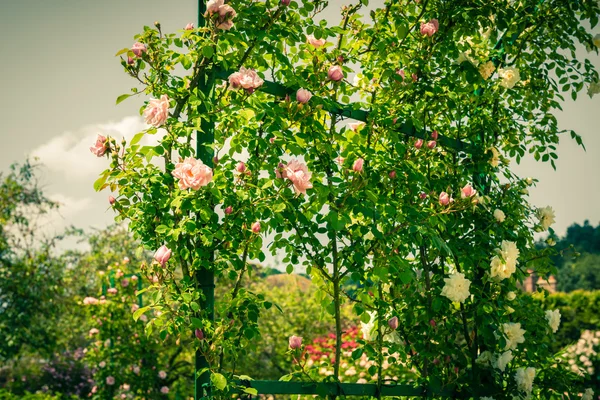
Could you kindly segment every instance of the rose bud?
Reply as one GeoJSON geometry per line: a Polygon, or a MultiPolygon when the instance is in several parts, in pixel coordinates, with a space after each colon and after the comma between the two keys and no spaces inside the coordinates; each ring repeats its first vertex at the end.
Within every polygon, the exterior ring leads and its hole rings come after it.
{"type": "Polygon", "coordinates": [[[354,162],[352,170],[358,173],[359,173],[363,171],[363,167],[364,161],[362,158],[359,158],[354,162]]]}
{"type": "Polygon", "coordinates": [[[388,174],[391,179],[395,179],[397,176],[397,174],[395,170],[392,171],[388,173],[390,174],[388,174]]]}
{"type": "Polygon", "coordinates": [[[156,252],[154,256],[154,259],[158,262],[164,267],[171,256],[171,250],[166,247],[166,245],[162,245],[156,252]]]}
{"type": "Polygon", "coordinates": [[[225,213],[225,214],[229,215],[232,214],[233,210],[232,206],[228,206],[227,208],[226,206],[225,213]]]}
{"type": "Polygon", "coordinates": [[[127,64],[129,65],[133,65],[134,63],[134,61],[132,57],[128,56],[127,60],[127,64]]]}
{"type": "Polygon", "coordinates": [[[146,46],[143,43],[137,42],[132,46],[131,51],[138,57],[139,57],[143,54],[142,53],[147,51],[147,50],[146,46]]]}
{"type": "Polygon", "coordinates": [[[204,334],[202,330],[197,328],[195,331],[195,335],[199,340],[203,340],[204,338],[204,334]]]}
{"type": "Polygon", "coordinates": [[[281,5],[286,6],[288,6],[290,4],[291,0],[281,0],[281,5]]]}
{"type": "Polygon", "coordinates": [[[185,30],[193,30],[194,28],[194,24],[190,22],[191,23],[189,23],[185,26],[185,30]]]}
{"type": "Polygon", "coordinates": [[[397,329],[399,325],[399,321],[397,316],[395,316],[388,320],[388,325],[392,330],[396,330],[397,329]]]}
{"type": "Polygon", "coordinates": [[[427,198],[427,194],[424,192],[420,192],[419,196],[421,200],[422,198],[423,200],[427,198]]]}
{"type": "Polygon", "coordinates": [[[434,140],[432,140],[427,143],[427,147],[430,149],[434,149],[436,146],[436,141],[434,140]]]}
{"type": "Polygon", "coordinates": [[[422,148],[424,142],[423,139],[417,139],[417,141],[415,143],[415,148],[420,149],[422,148]]]}
{"type": "Polygon", "coordinates": [[[115,196],[114,198],[112,195],[108,197],[109,204],[112,205],[116,202],[115,196]]]}
{"type": "Polygon", "coordinates": [[[258,222],[253,223],[251,227],[252,231],[253,232],[257,234],[260,233],[261,229],[261,225],[260,222],[256,221],[258,222]]]}
{"type": "Polygon", "coordinates": [[[299,337],[294,335],[289,338],[289,348],[292,349],[292,350],[301,348],[302,344],[302,337],[299,337]]]}
{"type": "Polygon", "coordinates": [[[344,75],[341,67],[337,65],[329,68],[328,73],[328,78],[333,81],[339,81],[343,79],[344,75]]]}
{"type": "Polygon", "coordinates": [[[240,173],[244,173],[246,171],[246,167],[244,162],[240,161],[237,165],[236,167],[236,171],[240,173]]]}
{"type": "Polygon", "coordinates": [[[432,318],[429,322],[432,327],[436,327],[436,325],[437,325],[435,320],[433,319],[432,318]]]}
{"type": "Polygon", "coordinates": [[[447,206],[450,202],[450,197],[448,193],[444,192],[441,192],[439,196],[439,201],[440,205],[445,206],[447,206]]]}
{"type": "Polygon", "coordinates": [[[299,88],[296,94],[296,99],[299,103],[303,103],[304,104],[308,102],[312,96],[312,94],[310,91],[301,88],[300,90],[299,88]]]}
{"type": "Polygon", "coordinates": [[[434,130],[431,134],[431,138],[434,140],[437,140],[439,136],[438,132],[436,131],[438,130],[434,130]]]}

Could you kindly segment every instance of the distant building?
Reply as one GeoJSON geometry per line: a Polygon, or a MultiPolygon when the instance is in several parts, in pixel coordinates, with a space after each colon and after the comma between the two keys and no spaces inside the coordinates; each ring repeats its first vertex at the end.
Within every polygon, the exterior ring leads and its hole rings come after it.
{"type": "Polygon", "coordinates": [[[557,282],[555,277],[551,276],[546,280],[538,276],[532,269],[528,270],[529,275],[523,282],[522,289],[527,292],[537,292],[538,288],[542,288],[547,290],[551,293],[556,293],[556,288],[557,282]]]}

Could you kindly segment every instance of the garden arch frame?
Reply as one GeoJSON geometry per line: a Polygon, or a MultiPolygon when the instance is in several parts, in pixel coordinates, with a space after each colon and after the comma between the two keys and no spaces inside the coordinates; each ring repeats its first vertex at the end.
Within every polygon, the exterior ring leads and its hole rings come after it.
{"type": "MultiPolygon", "coordinates": [[[[384,383],[379,376],[378,383],[365,384],[333,382],[237,381],[238,385],[252,389],[259,394],[287,394],[333,396],[368,396],[380,398],[382,396],[409,396],[428,397],[433,395],[451,398],[467,398],[485,395],[485,387],[473,388],[469,393],[459,392],[452,388],[446,388],[438,391],[425,387],[416,387],[408,384],[384,383]]],[[[442,147],[472,155],[476,168],[473,178],[474,187],[483,194],[489,190],[486,183],[487,177],[478,167],[485,159],[483,140],[483,135],[478,136],[477,143],[468,143],[439,134],[438,141],[442,147]]],[[[214,124],[207,119],[201,119],[201,126],[203,133],[197,132],[196,157],[212,169],[214,153],[208,145],[214,141],[214,124]]],[[[195,400],[211,398],[211,379],[210,372],[200,373],[208,368],[209,364],[200,351],[196,349],[195,360],[195,400]]],[[[195,278],[204,295],[204,300],[201,307],[207,311],[210,319],[214,319],[215,286],[214,272],[207,269],[202,269],[196,272],[195,278]]],[[[332,115],[368,122],[369,112],[346,105],[326,102],[313,96],[315,104],[319,104],[332,115]]],[[[200,77],[198,87],[208,99],[213,97],[216,79],[226,80],[232,72],[216,68],[200,77]]],[[[504,60],[504,48],[515,42],[523,31],[531,25],[525,20],[519,25],[514,33],[508,37],[502,36],[494,47],[501,55],[491,59],[495,67],[500,66],[504,60]]],[[[429,133],[424,130],[418,130],[410,123],[398,121],[388,126],[407,137],[425,139],[429,137],[429,133]]],[[[257,90],[282,98],[295,93],[298,88],[287,87],[277,83],[265,80],[263,85],[257,90]]],[[[198,27],[205,26],[206,0],[198,0],[198,27]]],[[[534,13],[538,7],[531,7],[527,13],[534,13]]],[[[480,89],[475,94],[480,96],[484,91],[480,89]]],[[[207,112],[204,107],[200,112],[207,112]]],[[[539,5],[545,0],[540,0],[539,5]]]]}

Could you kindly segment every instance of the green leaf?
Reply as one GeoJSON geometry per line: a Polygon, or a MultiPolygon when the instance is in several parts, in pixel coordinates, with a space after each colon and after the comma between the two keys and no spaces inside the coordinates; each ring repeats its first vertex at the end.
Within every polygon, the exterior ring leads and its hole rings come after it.
{"type": "Polygon", "coordinates": [[[160,225],[156,227],[155,232],[158,234],[163,234],[169,230],[170,228],[168,226],[164,225],[160,225]]]}
{"type": "Polygon", "coordinates": [[[117,57],[128,52],[131,49],[127,48],[124,48],[120,50],[114,55],[117,57]]]}
{"type": "Polygon", "coordinates": [[[145,132],[142,132],[135,134],[130,143],[130,146],[137,144],[143,137],[145,134],[145,132]]]}
{"type": "Polygon", "coordinates": [[[133,315],[134,320],[137,321],[140,317],[143,314],[151,307],[147,306],[146,307],[142,307],[135,311],[133,315]]]}
{"type": "Polygon", "coordinates": [[[124,94],[117,97],[116,104],[118,104],[120,103],[129,97],[133,95],[131,94],[124,94]]]}
{"type": "Polygon", "coordinates": [[[105,186],[106,179],[107,179],[109,175],[109,171],[107,170],[94,182],[93,186],[95,191],[99,191],[103,189],[105,186]]]}
{"type": "Polygon", "coordinates": [[[194,328],[199,328],[199,329],[203,328],[203,324],[201,319],[195,317],[191,317],[191,321],[194,328]]]}
{"type": "Polygon", "coordinates": [[[258,392],[256,388],[251,388],[247,387],[249,388],[244,388],[243,391],[245,393],[256,396],[257,394],[258,396],[258,392]]]}
{"type": "Polygon", "coordinates": [[[214,387],[221,391],[225,389],[227,385],[227,379],[222,374],[218,373],[215,373],[211,374],[211,382],[214,387]]]}
{"type": "Polygon", "coordinates": [[[212,58],[212,57],[214,53],[214,49],[210,46],[206,46],[202,48],[202,53],[204,57],[208,58],[212,58]]]}

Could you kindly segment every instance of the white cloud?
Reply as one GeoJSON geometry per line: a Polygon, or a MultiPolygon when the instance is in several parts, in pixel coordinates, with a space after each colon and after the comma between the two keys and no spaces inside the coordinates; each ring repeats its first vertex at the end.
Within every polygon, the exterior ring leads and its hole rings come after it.
{"type": "Polygon", "coordinates": [[[97,135],[111,136],[119,141],[123,138],[128,140],[147,127],[139,116],[128,116],[117,122],[111,122],[86,126],[75,132],[66,132],[59,136],[55,137],[48,142],[33,150],[31,155],[38,158],[51,171],[60,173],[70,178],[76,178],[82,180],[92,180],[108,167],[107,159],[95,157],[89,149],[95,142],[97,135]]]}

